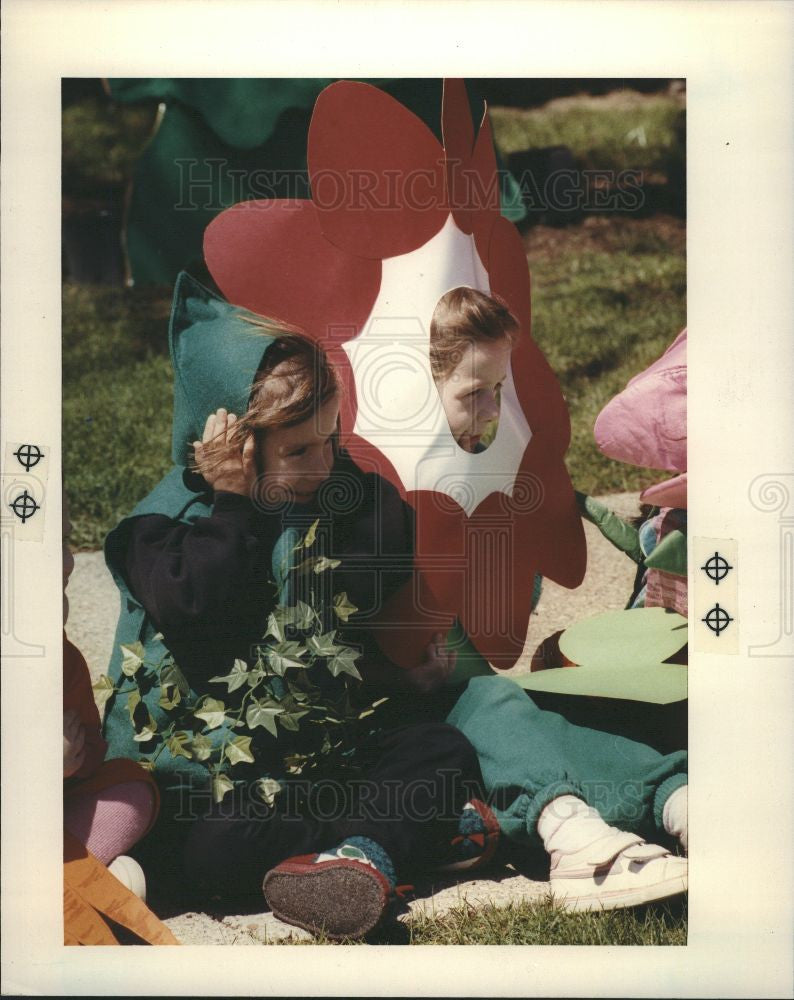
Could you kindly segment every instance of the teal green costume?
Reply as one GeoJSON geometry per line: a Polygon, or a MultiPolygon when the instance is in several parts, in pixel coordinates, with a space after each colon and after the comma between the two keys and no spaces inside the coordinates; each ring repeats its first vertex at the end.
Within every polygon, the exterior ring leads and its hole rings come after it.
{"type": "Polygon", "coordinates": [[[475,747],[483,776],[485,788],[503,833],[515,842],[539,848],[536,823],[543,807],[560,794],[574,794],[596,808],[607,823],[654,839],[663,832],[662,813],[665,802],[675,789],[687,783],[687,755],[684,751],[663,755],[646,745],[616,735],[572,724],[558,714],[540,709],[528,695],[508,678],[494,676],[473,678],[446,720],[460,730],[475,747]]]}
{"type": "MultiPolygon", "coordinates": [[[[173,468],[107,537],[105,547],[106,562],[121,594],[121,607],[108,674],[115,687],[123,680],[121,644],[142,642],[148,658],[155,662],[167,651],[161,636],[139,601],[131,594],[123,574],[124,558],[134,518],[157,513],[187,525],[212,513],[213,496],[206,484],[188,470],[189,443],[200,438],[207,415],[222,406],[235,413],[245,413],[254,375],[272,341],[245,321],[246,311],[232,307],[183,273],[177,281],[169,330],[169,341],[175,378],[172,447],[173,468]]],[[[110,757],[139,757],[141,744],[135,742],[125,694],[115,694],[108,703],[104,726],[110,757]]],[[[199,763],[172,756],[165,746],[157,757],[157,778],[207,784],[207,771],[199,763]]],[[[159,705],[159,688],[155,686],[144,698],[145,705],[160,729],[167,717],[159,705]]],[[[210,734],[215,746],[229,734],[225,725],[210,734]]]]}

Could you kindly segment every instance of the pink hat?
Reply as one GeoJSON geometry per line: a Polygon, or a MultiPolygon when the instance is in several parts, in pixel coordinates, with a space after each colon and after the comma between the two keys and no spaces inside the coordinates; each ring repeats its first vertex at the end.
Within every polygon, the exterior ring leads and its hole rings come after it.
{"type": "Polygon", "coordinates": [[[625,389],[611,400],[599,414],[594,427],[594,435],[599,449],[608,457],[637,466],[662,469],[684,474],[650,487],[640,495],[642,499],[660,506],[686,506],[687,434],[686,411],[687,378],[686,355],[686,329],[684,329],[660,358],[641,373],[631,379],[625,389]]]}

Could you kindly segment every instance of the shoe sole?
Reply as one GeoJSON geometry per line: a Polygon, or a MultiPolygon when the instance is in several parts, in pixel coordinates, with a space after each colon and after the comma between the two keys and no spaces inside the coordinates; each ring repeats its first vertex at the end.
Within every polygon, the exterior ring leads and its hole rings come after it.
{"type": "Polygon", "coordinates": [[[688,889],[688,879],[684,876],[676,876],[663,882],[640,888],[603,891],[597,894],[576,895],[572,892],[566,893],[564,888],[552,884],[551,888],[555,903],[565,909],[575,911],[608,910],[618,908],[627,908],[674,897],[686,893],[688,889]]]}
{"type": "Polygon", "coordinates": [[[376,873],[357,863],[331,862],[327,867],[322,863],[290,872],[283,864],[266,875],[263,885],[264,895],[274,915],[283,921],[336,940],[348,937],[363,937],[378,925],[388,904],[388,896],[376,873]]]}

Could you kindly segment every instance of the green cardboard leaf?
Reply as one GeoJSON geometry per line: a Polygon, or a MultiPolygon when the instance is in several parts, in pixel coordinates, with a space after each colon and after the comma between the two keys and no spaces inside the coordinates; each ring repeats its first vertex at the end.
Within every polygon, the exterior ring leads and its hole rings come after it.
{"type": "Polygon", "coordinates": [[[218,774],[213,777],[212,786],[213,798],[216,804],[221,802],[227,793],[233,790],[234,785],[227,775],[223,774],[218,774]]]}
{"type": "Polygon", "coordinates": [[[209,679],[213,682],[226,683],[228,688],[228,693],[231,693],[247,683],[249,670],[247,663],[243,660],[238,658],[234,662],[231,672],[223,676],[215,676],[209,679]]]}
{"type": "Polygon", "coordinates": [[[203,700],[199,709],[192,713],[198,718],[203,720],[209,729],[213,729],[217,728],[223,724],[225,716],[225,706],[224,702],[208,697],[203,700]]]}
{"type": "Polygon", "coordinates": [[[687,697],[688,670],[686,666],[671,664],[657,664],[619,670],[613,670],[603,667],[567,667],[544,670],[509,678],[527,691],[545,691],[554,693],[639,701],[660,704],[667,704],[683,700],[687,697]]]}
{"type": "Polygon", "coordinates": [[[273,701],[254,699],[246,711],[246,724],[250,730],[262,726],[276,738],[278,734],[275,717],[283,713],[283,708],[273,701]]]}
{"type": "Polygon", "coordinates": [[[225,754],[232,765],[242,762],[254,763],[254,756],[250,749],[252,737],[240,736],[235,738],[232,742],[226,745],[225,754]]]}
{"type": "Polygon", "coordinates": [[[122,656],[122,672],[129,677],[133,677],[143,663],[144,657],[144,648],[140,640],[130,644],[121,644],[122,656]]]}
{"type": "Polygon", "coordinates": [[[675,529],[664,536],[645,560],[646,567],[653,568],[679,576],[687,577],[687,537],[682,531],[675,529]]]}
{"type": "Polygon", "coordinates": [[[614,670],[661,663],[680,650],[687,641],[687,619],[663,608],[641,608],[607,612],[576,623],[564,631],[560,639],[560,651],[572,662],[584,667],[606,666],[614,670]]]}
{"type": "Polygon", "coordinates": [[[92,686],[94,697],[97,707],[101,710],[104,705],[113,694],[115,690],[113,683],[107,675],[102,674],[92,686]]]}
{"type": "Polygon", "coordinates": [[[687,619],[663,608],[649,608],[605,613],[572,625],[560,638],[560,649],[565,656],[580,665],[539,671],[510,678],[525,690],[642,701],[664,705],[687,698],[687,667],[663,662],[682,648],[687,641],[687,619]]]}
{"type": "Polygon", "coordinates": [[[446,645],[457,652],[455,668],[445,683],[454,685],[463,683],[473,677],[478,676],[492,675],[494,672],[490,665],[481,655],[471,641],[460,623],[456,622],[449,631],[446,638],[446,645]]]}
{"type": "Polygon", "coordinates": [[[343,647],[328,663],[328,668],[333,677],[337,677],[343,673],[349,674],[355,678],[361,680],[361,676],[355,665],[355,660],[361,656],[360,652],[354,649],[347,647],[343,647]]]}
{"type": "Polygon", "coordinates": [[[639,540],[639,530],[629,523],[625,521],[594,498],[575,491],[575,496],[581,515],[595,525],[610,543],[630,557],[636,564],[642,562],[643,555],[639,540]]]}
{"type": "Polygon", "coordinates": [[[355,613],[359,609],[348,600],[347,593],[343,591],[339,594],[335,595],[333,607],[337,616],[345,622],[347,622],[351,614],[355,613]]]}

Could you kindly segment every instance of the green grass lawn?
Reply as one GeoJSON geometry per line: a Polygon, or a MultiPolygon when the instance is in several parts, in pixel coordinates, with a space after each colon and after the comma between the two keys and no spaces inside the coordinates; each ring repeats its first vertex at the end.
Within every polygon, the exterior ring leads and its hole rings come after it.
{"type": "Polygon", "coordinates": [[[495,107],[490,110],[495,142],[503,154],[565,144],[572,152],[580,168],[621,170],[629,168],[664,175],[683,162],[684,120],[683,100],[669,95],[641,95],[628,90],[598,97],[574,97],[555,100],[540,108],[523,110],[495,107]]]}
{"type": "MultiPolygon", "coordinates": [[[[630,909],[596,912],[570,913],[553,904],[550,898],[533,902],[516,902],[500,908],[492,904],[476,907],[464,902],[440,916],[415,915],[405,922],[376,931],[366,942],[352,939],[337,943],[319,935],[315,940],[299,942],[304,945],[325,944],[497,945],[604,945],[637,946],[643,945],[684,946],[687,942],[686,902],[681,900],[630,909]]],[[[280,941],[273,944],[287,944],[296,942],[280,941]]]]}

